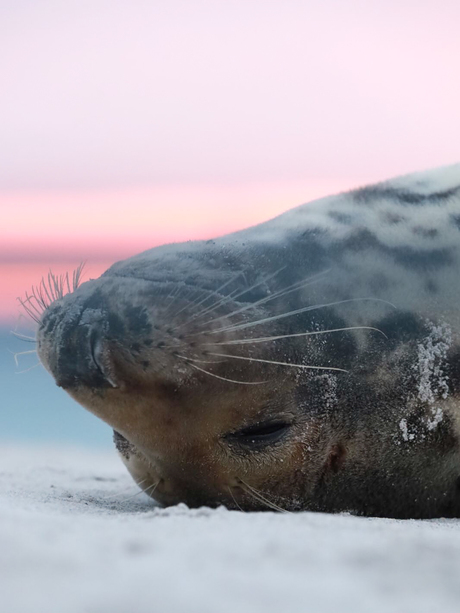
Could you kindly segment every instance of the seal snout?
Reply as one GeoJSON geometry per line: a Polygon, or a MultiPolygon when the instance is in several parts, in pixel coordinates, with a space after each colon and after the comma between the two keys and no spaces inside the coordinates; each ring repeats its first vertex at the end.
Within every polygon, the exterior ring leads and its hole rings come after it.
{"type": "Polygon", "coordinates": [[[76,303],[71,310],[62,308],[60,304],[52,305],[42,319],[38,333],[38,350],[41,361],[54,377],[57,385],[67,389],[83,386],[89,387],[94,389],[119,387],[114,369],[107,340],[104,333],[104,322],[102,312],[85,307],[76,303]]]}

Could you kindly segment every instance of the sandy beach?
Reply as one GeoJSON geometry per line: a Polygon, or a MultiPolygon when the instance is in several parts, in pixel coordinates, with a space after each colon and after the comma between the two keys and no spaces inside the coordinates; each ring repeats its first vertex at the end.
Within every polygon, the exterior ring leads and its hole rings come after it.
{"type": "Polygon", "coordinates": [[[273,613],[301,611],[320,613],[454,613],[460,611],[460,520],[404,521],[359,518],[347,515],[254,513],[248,514],[223,509],[189,509],[184,505],[162,510],[137,489],[114,453],[62,448],[4,446],[0,453],[0,576],[1,610],[7,613],[124,613],[128,611],[170,613],[273,613]]]}

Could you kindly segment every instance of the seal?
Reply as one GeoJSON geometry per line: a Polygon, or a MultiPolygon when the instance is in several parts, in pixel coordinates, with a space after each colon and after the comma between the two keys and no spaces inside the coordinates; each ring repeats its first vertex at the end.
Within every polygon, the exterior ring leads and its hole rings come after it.
{"type": "Polygon", "coordinates": [[[82,284],[67,294],[44,282],[24,303],[39,321],[37,336],[39,358],[61,388],[114,429],[115,445],[138,486],[162,504],[221,505],[240,510],[309,510],[401,518],[460,517],[460,164],[373,185],[303,205],[261,225],[212,240],[161,246],[115,264],[99,278],[82,284]]]}

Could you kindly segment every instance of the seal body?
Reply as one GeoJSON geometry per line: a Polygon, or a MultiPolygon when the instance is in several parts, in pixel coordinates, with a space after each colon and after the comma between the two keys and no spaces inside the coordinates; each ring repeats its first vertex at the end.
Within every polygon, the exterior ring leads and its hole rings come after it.
{"type": "Polygon", "coordinates": [[[41,316],[37,339],[40,358],[57,382],[82,405],[112,425],[122,459],[139,485],[162,504],[225,505],[231,508],[336,511],[401,518],[460,517],[460,165],[411,175],[306,204],[258,226],[217,239],[162,246],[113,265],[103,276],[52,302],[41,316]]]}

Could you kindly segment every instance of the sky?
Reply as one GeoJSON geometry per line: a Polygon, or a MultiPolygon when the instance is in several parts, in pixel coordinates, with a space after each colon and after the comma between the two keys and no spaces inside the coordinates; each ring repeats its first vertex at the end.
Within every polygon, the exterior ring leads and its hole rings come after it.
{"type": "Polygon", "coordinates": [[[275,0],[233,0],[227,3],[207,0],[58,0],[0,0],[0,323],[16,326],[18,311],[15,300],[51,269],[59,273],[86,261],[88,278],[97,276],[112,262],[164,242],[210,237],[255,224],[303,202],[396,175],[459,161],[460,55],[460,3],[456,0],[275,0]]]}

